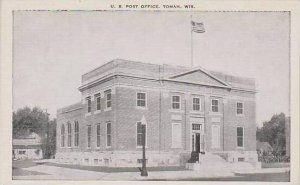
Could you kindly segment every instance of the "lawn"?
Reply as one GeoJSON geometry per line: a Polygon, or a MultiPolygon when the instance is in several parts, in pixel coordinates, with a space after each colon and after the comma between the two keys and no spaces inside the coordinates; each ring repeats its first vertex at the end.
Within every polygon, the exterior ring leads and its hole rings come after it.
{"type": "MultiPolygon", "coordinates": [[[[85,170],[92,171],[109,173],[120,172],[139,172],[139,168],[137,167],[112,167],[94,166],[86,166],[67,164],[49,163],[45,163],[42,165],[54,166],[67,168],[85,170]]],[[[179,171],[186,170],[185,167],[177,166],[171,166],[169,167],[147,167],[147,171],[179,171]]]]}
{"type": "Polygon", "coordinates": [[[22,169],[22,168],[26,168],[34,166],[38,165],[37,164],[31,160],[21,160],[17,161],[12,161],[12,176],[23,176],[40,175],[48,175],[44,173],[30,171],[22,169]]]}
{"type": "Polygon", "coordinates": [[[38,165],[32,160],[15,160],[17,161],[12,161],[12,164],[13,168],[26,168],[38,165]]]}
{"type": "Polygon", "coordinates": [[[262,163],[262,168],[283,168],[290,167],[290,163],[282,163],[276,162],[278,163],[262,163]]]}
{"type": "MultiPolygon", "coordinates": [[[[175,181],[252,181],[271,182],[289,182],[290,180],[290,174],[289,172],[287,173],[267,173],[261,174],[263,173],[251,174],[239,174],[233,177],[209,177],[205,178],[201,177],[197,178],[198,177],[192,178],[180,179],[176,180],[175,178],[175,181]]],[[[168,181],[168,179],[148,179],[146,180],[153,181],[168,181]]],[[[174,181],[174,179],[171,180],[174,181]]]]}

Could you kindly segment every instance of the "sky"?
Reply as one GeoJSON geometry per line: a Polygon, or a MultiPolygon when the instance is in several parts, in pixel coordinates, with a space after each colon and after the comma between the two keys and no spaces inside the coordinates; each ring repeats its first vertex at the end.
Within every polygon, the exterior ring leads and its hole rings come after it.
{"type": "Polygon", "coordinates": [[[32,107],[37,106],[49,112],[52,118],[56,118],[56,109],[81,101],[81,95],[78,89],[81,83],[81,75],[116,58],[158,64],[180,65],[190,67],[191,63],[191,14],[193,20],[197,22],[203,22],[206,33],[193,33],[193,56],[194,66],[200,66],[205,69],[219,71],[234,75],[255,78],[257,91],[256,98],[256,122],[258,126],[264,121],[269,121],[273,114],[283,112],[289,115],[289,16],[288,12],[177,12],[99,11],[18,11],[14,12],[13,54],[13,111],[26,106],[32,107]]]}

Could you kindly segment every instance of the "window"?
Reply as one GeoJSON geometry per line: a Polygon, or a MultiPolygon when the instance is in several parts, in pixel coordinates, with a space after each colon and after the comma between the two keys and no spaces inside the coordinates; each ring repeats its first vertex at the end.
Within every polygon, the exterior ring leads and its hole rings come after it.
{"type": "Polygon", "coordinates": [[[21,150],[17,152],[21,155],[26,154],[26,151],[25,150],[21,150]]]}
{"type": "Polygon", "coordinates": [[[87,128],[87,147],[90,148],[91,146],[91,128],[92,130],[91,125],[88,125],[87,128]]]}
{"type": "Polygon", "coordinates": [[[200,111],[200,98],[193,98],[193,110],[196,111],[200,111]]]}
{"type": "Polygon", "coordinates": [[[242,115],[243,113],[243,103],[239,102],[237,102],[237,114],[242,115]]]}
{"type": "Polygon", "coordinates": [[[75,135],[75,140],[74,144],[76,147],[79,146],[79,125],[78,121],[75,121],[75,133],[74,131],[75,135]]]}
{"type": "Polygon", "coordinates": [[[90,97],[86,97],[87,106],[87,110],[89,114],[91,111],[91,97],[89,96],[90,97]]]}
{"type": "Polygon", "coordinates": [[[213,112],[218,112],[219,111],[218,108],[218,100],[217,99],[213,99],[211,102],[212,113],[213,112]]]}
{"type": "Polygon", "coordinates": [[[105,92],[106,96],[106,108],[110,108],[111,106],[111,90],[109,90],[105,92]]]}
{"type": "Polygon", "coordinates": [[[239,147],[243,147],[244,145],[244,128],[242,127],[237,127],[237,146],[239,147]]]}
{"type": "Polygon", "coordinates": [[[194,124],[193,122],[192,126],[192,130],[200,130],[201,132],[202,128],[202,124],[194,124]]]}
{"type": "Polygon", "coordinates": [[[65,141],[65,130],[64,123],[61,127],[61,147],[64,147],[65,141]]]}
{"type": "MultiPolygon", "coordinates": [[[[137,134],[137,139],[136,144],[137,142],[137,147],[142,147],[143,145],[143,126],[141,122],[137,122],[136,124],[137,134]]],[[[145,130],[145,135],[146,137],[146,124],[144,128],[145,128],[144,132],[145,130]]],[[[145,136],[145,145],[146,145],[147,140],[145,136]]]]}
{"type": "Polygon", "coordinates": [[[137,107],[146,107],[146,93],[137,93],[137,107]]]}
{"type": "Polygon", "coordinates": [[[98,93],[95,95],[96,103],[96,110],[101,110],[101,95],[102,94],[98,93]]]}
{"type": "Polygon", "coordinates": [[[109,122],[107,122],[107,136],[106,145],[107,147],[111,147],[111,123],[109,122]]]}
{"type": "Polygon", "coordinates": [[[172,148],[181,148],[182,146],[182,140],[181,125],[180,123],[172,123],[172,148]]]}
{"type": "Polygon", "coordinates": [[[245,160],[245,158],[241,157],[239,157],[238,160],[238,162],[244,162],[245,160]]]}
{"type": "Polygon", "coordinates": [[[68,131],[67,129],[68,135],[68,147],[71,147],[72,144],[71,139],[71,123],[70,124],[68,121],[67,126],[68,131]]]}
{"type": "Polygon", "coordinates": [[[180,96],[172,96],[172,109],[180,109],[180,96]]]}
{"type": "MultiPolygon", "coordinates": [[[[137,159],[137,163],[143,163],[143,159],[137,159]]],[[[148,164],[148,159],[144,159],[146,160],[146,164],[148,164]]]]}
{"type": "Polygon", "coordinates": [[[100,147],[100,137],[101,139],[100,130],[100,122],[99,124],[98,122],[96,131],[97,137],[97,147],[100,147]]]}

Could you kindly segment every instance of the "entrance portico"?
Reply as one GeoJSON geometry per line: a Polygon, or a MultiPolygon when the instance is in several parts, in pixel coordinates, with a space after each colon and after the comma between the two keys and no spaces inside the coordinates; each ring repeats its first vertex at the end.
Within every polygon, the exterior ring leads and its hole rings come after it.
{"type": "Polygon", "coordinates": [[[204,117],[191,117],[190,120],[190,151],[193,153],[201,154],[200,153],[204,154],[205,152],[205,128],[204,117]]]}
{"type": "Polygon", "coordinates": [[[202,123],[192,123],[192,142],[191,140],[192,146],[192,152],[195,152],[200,153],[205,152],[204,145],[204,132],[203,127],[204,129],[204,124],[202,123]]]}

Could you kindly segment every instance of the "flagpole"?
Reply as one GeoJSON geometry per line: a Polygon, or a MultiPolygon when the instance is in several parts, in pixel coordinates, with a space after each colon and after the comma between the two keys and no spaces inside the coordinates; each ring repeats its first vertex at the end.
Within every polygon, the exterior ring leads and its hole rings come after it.
{"type": "MultiPolygon", "coordinates": [[[[190,47],[191,51],[191,55],[190,57],[191,63],[191,69],[193,66],[193,29],[191,25],[191,49],[190,47]]],[[[192,14],[190,15],[191,21],[192,23],[192,14]]]]}

